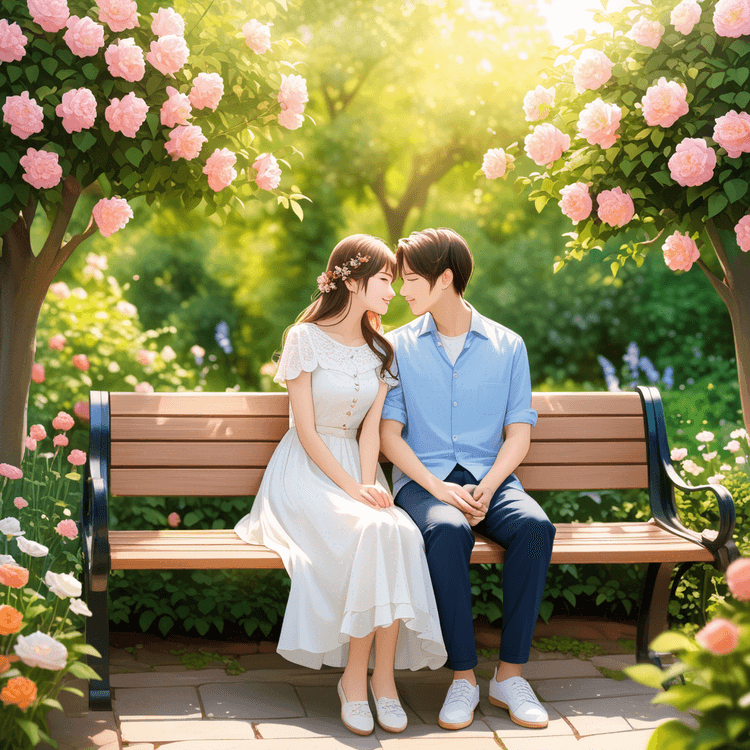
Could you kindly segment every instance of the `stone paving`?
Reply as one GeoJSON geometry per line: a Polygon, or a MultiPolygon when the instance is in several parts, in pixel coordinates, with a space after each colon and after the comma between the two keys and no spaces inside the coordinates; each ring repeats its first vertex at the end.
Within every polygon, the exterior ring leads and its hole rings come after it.
{"type": "MultiPolygon", "coordinates": [[[[355,736],[342,725],[336,687],[341,669],[308,670],[289,663],[274,652],[275,644],[243,644],[172,638],[165,641],[133,634],[130,646],[123,647],[122,639],[113,644],[110,655],[114,711],[88,713],[80,699],[66,699],[65,714],[52,710],[48,716],[51,734],[62,750],[333,750],[337,748],[402,750],[645,750],[654,727],[673,717],[694,725],[693,718],[668,706],[650,704],[655,691],[615,673],[635,660],[630,653],[614,653],[585,660],[535,649],[523,672],[543,701],[551,718],[545,730],[524,729],[511,722],[507,712],[488,704],[488,680],[492,678],[494,662],[482,656],[477,670],[482,698],[471,726],[461,731],[446,731],[437,726],[438,713],[452,675],[447,669],[397,672],[397,685],[410,724],[403,734],[393,735],[377,727],[370,737],[355,736]],[[217,657],[205,656],[200,669],[189,669],[183,654],[170,654],[174,649],[193,654],[201,650],[217,657]],[[229,675],[223,658],[227,655],[246,671],[229,675]]],[[[624,651],[614,642],[609,643],[614,650],[624,651]]]]}

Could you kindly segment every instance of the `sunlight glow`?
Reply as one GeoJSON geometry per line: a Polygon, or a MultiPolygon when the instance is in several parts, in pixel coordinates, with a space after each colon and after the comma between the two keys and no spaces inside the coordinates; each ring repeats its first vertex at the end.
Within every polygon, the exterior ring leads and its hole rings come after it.
{"type": "MultiPolygon", "coordinates": [[[[571,41],[564,38],[583,28],[590,31],[602,31],[612,29],[606,25],[593,23],[592,10],[603,10],[599,0],[537,0],[540,13],[546,20],[554,44],[564,48],[571,41]]],[[[607,7],[608,11],[618,10],[627,4],[626,0],[609,0],[607,7]]]]}

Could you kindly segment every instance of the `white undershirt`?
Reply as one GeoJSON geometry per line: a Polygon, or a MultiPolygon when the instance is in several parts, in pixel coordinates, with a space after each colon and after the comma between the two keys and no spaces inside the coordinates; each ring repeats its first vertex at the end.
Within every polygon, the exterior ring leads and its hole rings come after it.
{"type": "Polygon", "coordinates": [[[458,357],[463,349],[465,340],[468,332],[456,337],[448,337],[436,331],[446,353],[451,363],[455,365],[458,357]]]}

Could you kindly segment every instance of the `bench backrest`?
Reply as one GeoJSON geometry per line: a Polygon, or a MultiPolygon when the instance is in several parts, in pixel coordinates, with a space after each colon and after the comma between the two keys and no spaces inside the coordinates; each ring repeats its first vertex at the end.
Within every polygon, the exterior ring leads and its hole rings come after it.
{"type": "MultiPolygon", "coordinates": [[[[129,392],[91,393],[105,403],[108,394],[110,445],[109,476],[110,494],[124,496],[244,496],[256,494],[266,466],[278,442],[288,430],[288,396],[284,393],[199,393],[187,392],[141,394],[129,392]]],[[[532,395],[532,404],[539,414],[538,424],[532,429],[530,450],[516,473],[527,490],[582,490],[648,488],[647,452],[642,402],[637,392],[549,393],[539,392],[532,395]]]]}

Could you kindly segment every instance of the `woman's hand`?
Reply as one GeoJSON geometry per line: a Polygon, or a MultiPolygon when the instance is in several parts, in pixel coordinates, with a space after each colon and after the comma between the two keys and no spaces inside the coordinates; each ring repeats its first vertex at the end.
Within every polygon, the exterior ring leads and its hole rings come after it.
{"type": "Polygon", "coordinates": [[[359,484],[353,492],[349,493],[352,498],[372,507],[378,509],[390,507],[394,505],[393,499],[391,493],[379,483],[377,482],[371,485],[363,484],[359,484]]]}

